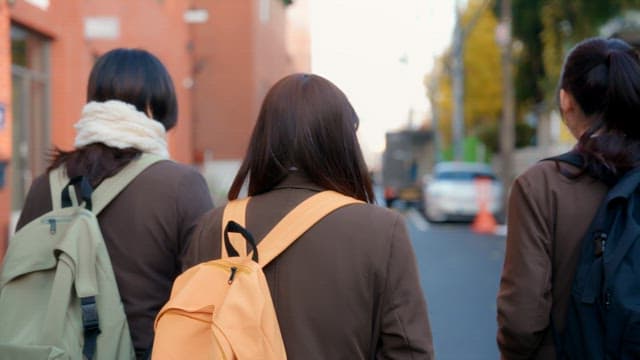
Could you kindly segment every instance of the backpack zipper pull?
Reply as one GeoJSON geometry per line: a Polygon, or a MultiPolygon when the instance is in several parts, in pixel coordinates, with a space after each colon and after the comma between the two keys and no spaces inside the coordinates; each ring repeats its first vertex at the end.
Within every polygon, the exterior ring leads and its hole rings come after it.
{"type": "Polygon", "coordinates": [[[229,278],[228,283],[230,285],[232,284],[236,273],[238,269],[236,268],[238,267],[231,267],[230,269],[231,273],[229,278]]]}
{"type": "Polygon", "coordinates": [[[603,255],[606,249],[607,235],[606,233],[601,232],[597,232],[595,237],[594,239],[595,243],[594,256],[599,257],[603,255]]]}
{"type": "Polygon", "coordinates": [[[48,220],[50,227],[50,234],[53,235],[56,233],[56,220],[52,218],[48,219],[48,220]]]}

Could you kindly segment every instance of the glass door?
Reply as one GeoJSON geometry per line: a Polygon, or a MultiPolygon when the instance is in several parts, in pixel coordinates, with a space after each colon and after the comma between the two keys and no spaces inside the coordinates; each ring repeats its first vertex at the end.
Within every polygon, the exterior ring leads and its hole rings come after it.
{"type": "Polygon", "coordinates": [[[18,211],[22,208],[26,194],[34,177],[41,173],[46,169],[48,153],[50,146],[50,118],[49,89],[50,85],[49,62],[49,41],[44,37],[17,25],[11,25],[12,62],[13,128],[12,182],[12,210],[18,211]]]}

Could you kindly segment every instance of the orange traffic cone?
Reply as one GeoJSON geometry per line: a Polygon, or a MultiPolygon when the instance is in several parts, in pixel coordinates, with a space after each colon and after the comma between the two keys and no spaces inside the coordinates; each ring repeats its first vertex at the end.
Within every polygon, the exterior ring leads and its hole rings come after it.
{"type": "Polygon", "coordinates": [[[492,213],[488,210],[486,202],[483,202],[480,207],[479,211],[476,216],[472,224],[472,231],[479,233],[495,233],[497,226],[497,222],[492,213]]]}
{"type": "Polygon", "coordinates": [[[491,187],[491,182],[487,179],[476,179],[476,186],[478,193],[478,199],[479,210],[472,224],[472,231],[479,233],[495,233],[497,226],[497,222],[493,215],[489,210],[489,206],[491,187]]]}

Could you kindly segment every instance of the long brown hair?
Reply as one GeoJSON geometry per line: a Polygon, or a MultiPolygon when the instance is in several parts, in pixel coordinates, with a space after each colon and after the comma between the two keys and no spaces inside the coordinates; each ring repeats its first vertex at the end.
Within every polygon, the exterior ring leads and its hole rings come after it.
{"type": "Polygon", "coordinates": [[[232,200],[237,198],[245,181],[249,177],[248,194],[251,196],[267,192],[283,180],[294,167],[305,174],[317,185],[368,202],[375,202],[371,183],[356,134],[359,120],[353,108],[342,91],[325,78],[311,74],[292,74],[278,81],[268,92],[262,104],[250,141],[247,153],[228,193],[228,198],[232,200]]]}
{"type": "MultiPolygon", "coordinates": [[[[138,111],[153,114],[153,119],[159,122],[168,130],[176,124],[178,108],[174,86],[171,78],[164,65],[152,54],[142,49],[128,49],[119,48],[110,51],[101,56],[94,65],[89,78],[87,90],[87,102],[94,101],[120,100],[135,106],[138,111]]],[[[120,149],[109,147],[100,143],[95,143],[70,151],[64,151],[57,148],[52,151],[51,158],[51,164],[46,171],[50,171],[62,165],[66,166],[68,176],[73,177],[81,175],[87,176],[94,188],[104,179],[115,174],[133,159],[140,155],[140,151],[133,148],[120,149]]]]}

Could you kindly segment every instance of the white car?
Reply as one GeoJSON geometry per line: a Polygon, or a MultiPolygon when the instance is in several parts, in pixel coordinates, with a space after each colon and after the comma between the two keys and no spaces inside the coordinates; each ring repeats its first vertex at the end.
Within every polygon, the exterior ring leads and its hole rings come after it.
{"type": "Polygon", "coordinates": [[[424,176],[424,209],[427,219],[432,222],[457,221],[469,221],[473,220],[483,205],[497,218],[501,218],[503,214],[503,200],[504,188],[502,183],[488,164],[468,162],[441,162],[435,165],[432,174],[424,176]]]}

